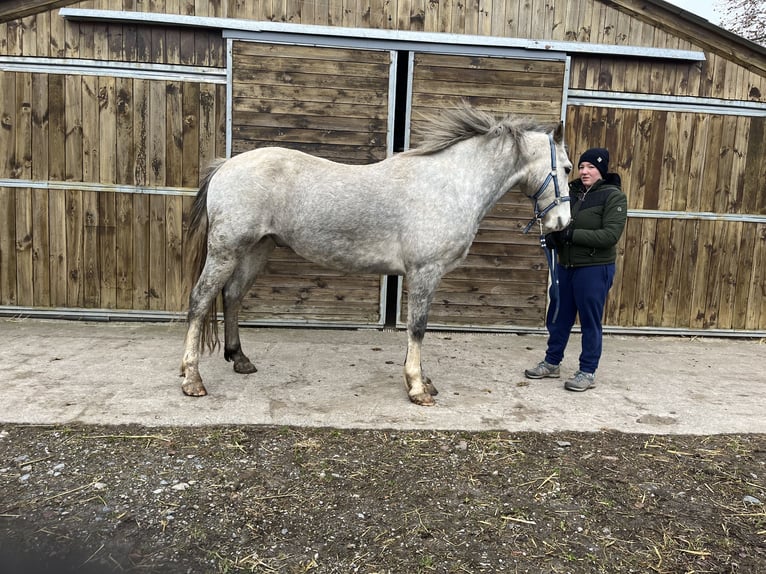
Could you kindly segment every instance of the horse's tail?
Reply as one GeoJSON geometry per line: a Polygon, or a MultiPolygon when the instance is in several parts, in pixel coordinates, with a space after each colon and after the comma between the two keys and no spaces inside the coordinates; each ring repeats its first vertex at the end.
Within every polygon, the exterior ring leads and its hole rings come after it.
{"type": "MultiPolygon", "coordinates": [[[[192,285],[196,284],[203,270],[207,257],[208,220],[207,213],[207,193],[209,184],[212,178],[226,160],[222,158],[217,158],[212,161],[203,175],[200,186],[190,211],[190,217],[187,235],[187,245],[191,253],[192,271],[192,285]]],[[[218,298],[216,294],[209,311],[204,318],[201,331],[200,344],[200,352],[206,345],[212,353],[220,344],[218,332],[217,317],[218,298]]],[[[191,296],[190,296],[190,313],[192,305],[191,296]]]]}

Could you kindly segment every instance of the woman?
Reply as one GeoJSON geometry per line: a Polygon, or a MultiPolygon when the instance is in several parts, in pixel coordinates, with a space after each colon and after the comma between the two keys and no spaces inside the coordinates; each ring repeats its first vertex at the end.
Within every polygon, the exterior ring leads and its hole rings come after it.
{"type": "Polygon", "coordinates": [[[546,236],[546,244],[557,251],[558,292],[551,286],[551,300],[546,323],[549,334],[545,359],[532,369],[525,370],[525,377],[535,379],[560,377],[560,366],[575,321],[578,314],[582,335],[582,349],[579,359],[579,368],[564,386],[569,391],[585,391],[594,386],[596,373],[602,352],[602,321],[607,294],[612,285],[615,272],[616,247],[625,227],[627,215],[627,199],[621,188],[621,181],[618,174],[608,172],[609,156],[608,149],[592,148],[582,154],[578,163],[580,178],[570,184],[572,222],[566,229],[546,236]]]}

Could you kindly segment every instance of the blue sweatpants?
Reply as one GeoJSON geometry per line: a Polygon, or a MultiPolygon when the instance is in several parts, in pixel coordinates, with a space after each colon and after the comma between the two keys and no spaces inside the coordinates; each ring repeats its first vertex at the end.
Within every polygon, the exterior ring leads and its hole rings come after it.
{"type": "Polygon", "coordinates": [[[549,306],[546,323],[549,334],[545,361],[551,364],[558,365],[563,360],[566,347],[577,316],[579,315],[582,337],[582,348],[579,360],[579,370],[589,373],[595,373],[602,353],[602,321],[606,299],[613,282],[616,265],[608,264],[579,267],[557,267],[559,283],[558,295],[559,299],[559,310],[554,322],[556,304],[555,286],[551,286],[551,302],[549,306]]]}

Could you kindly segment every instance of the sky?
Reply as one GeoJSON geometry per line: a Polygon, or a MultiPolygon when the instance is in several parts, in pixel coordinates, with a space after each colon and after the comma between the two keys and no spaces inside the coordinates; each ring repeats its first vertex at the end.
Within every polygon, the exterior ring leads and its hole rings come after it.
{"type": "Polygon", "coordinates": [[[719,9],[722,8],[722,4],[721,0],[666,0],[683,9],[693,13],[707,20],[716,25],[720,24],[720,13],[712,11],[714,6],[719,9]]]}

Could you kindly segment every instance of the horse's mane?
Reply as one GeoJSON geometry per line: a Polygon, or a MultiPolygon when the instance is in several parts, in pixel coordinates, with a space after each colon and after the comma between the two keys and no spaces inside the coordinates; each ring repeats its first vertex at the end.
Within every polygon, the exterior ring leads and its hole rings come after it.
{"type": "Polygon", "coordinates": [[[447,148],[461,141],[480,135],[487,135],[491,137],[498,137],[505,134],[513,140],[515,145],[521,145],[523,133],[531,131],[546,133],[550,132],[556,127],[533,119],[510,115],[499,119],[491,114],[474,108],[464,102],[457,107],[445,110],[437,116],[425,116],[426,121],[422,122],[417,128],[417,132],[422,138],[421,144],[405,153],[416,155],[425,155],[432,154],[447,148]]]}

